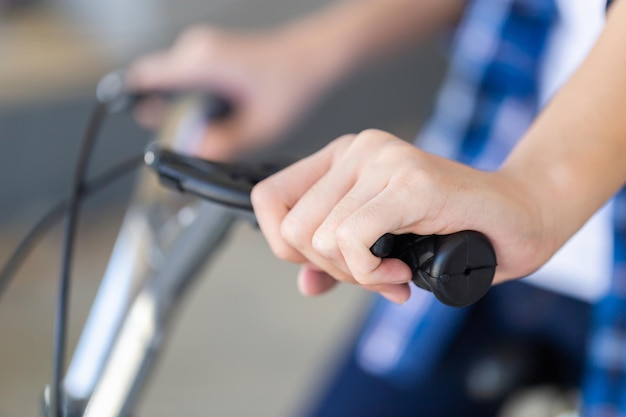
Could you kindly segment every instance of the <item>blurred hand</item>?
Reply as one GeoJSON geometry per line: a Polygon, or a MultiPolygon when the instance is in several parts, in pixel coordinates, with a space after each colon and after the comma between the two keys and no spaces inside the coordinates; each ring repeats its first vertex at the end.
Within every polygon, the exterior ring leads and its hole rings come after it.
{"type": "MultiPolygon", "coordinates": [[[[143,91],[156,90],[202,90],[222,96],[234,104],[234,114],[226,120],[213,123],[205,134],[207,138],[199,152],[202,157],[216,159],[228,159],[238,152],[261,146],[279,137],[298,120],[304,111],[325,88],[328,82],[321,63],[308,53],[308,39],[287,32],[235,33],[204,27],[195,27],[184,32],[170,50],[141,58],[129,67],[128,82],[132,88],[143,91]]],[[[137,116],[143,124],[156,128],[162,113],[155,106],[145,105],[139,108],[137,116]]]]}
{"type": "Polygon", "coordinates": [[[477,230],[487,235],[493,243],[498,259],[496,281],[524,276],[540,266],[552,255],[543,245],[541,219],[521,182],[501,172],[484,172],[428,154],[384,132],[372,130],[359,134],[342,137],[315,154],[274,175],[256,186],[253,191],[252,200],[260,226],[274,253],[283,260],[303,264],[299,277],[299,291],[310,296],[330,289],[338,281],[360,284],[396,302],[405,302],[409,296],[410,269],[400,260],[375,258],[369,251],[374,242],[385,233],[447,234],[463,230],[477,230]]]}

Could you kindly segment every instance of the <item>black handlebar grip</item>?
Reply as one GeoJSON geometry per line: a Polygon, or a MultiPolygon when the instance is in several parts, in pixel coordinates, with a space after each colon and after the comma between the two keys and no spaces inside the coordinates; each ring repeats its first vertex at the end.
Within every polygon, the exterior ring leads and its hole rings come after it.
{"type": "Polygon", "coordinates": [[[477,301],[486,294],[492,283],[497,263],[494,249],[487,237],[477,231],[463,231],[448,235],[437,235],[423,236],[412,234],[397,235],[387,234],[378,239],[370,249],[373,255],[383,258],[396,258],[401,260],[409,266],[413,273],[412,281],[421,288],[430,291],[443,303],[450,306],[461,307],[469,305],[477,301]]]}

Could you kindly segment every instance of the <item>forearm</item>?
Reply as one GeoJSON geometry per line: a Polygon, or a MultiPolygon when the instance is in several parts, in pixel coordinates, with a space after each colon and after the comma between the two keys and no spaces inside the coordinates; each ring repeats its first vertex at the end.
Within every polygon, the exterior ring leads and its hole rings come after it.
{"type": "Polygon", "coordinates": [[[343,0],[314,14],[290,23],[281,30],[297,40],[302,47],[310,51],[312,61],[322,64],[327,77],[338,78],[380,57],[418,42],[438,29],[454,23],[462,13],[466,0],[343,0]]]}
{"type": "Polygon", "coordinates": [[[626,37],[626,3],[618,2],[610,14],[606,28],[588,58],[542,113],[530,130],[505,163],[501,171],[514,177],[528,193],[538,211],[544,226],[548,249],[556,250],[603,204],[626,182],[626,56],[623,41],[626,37]]]}

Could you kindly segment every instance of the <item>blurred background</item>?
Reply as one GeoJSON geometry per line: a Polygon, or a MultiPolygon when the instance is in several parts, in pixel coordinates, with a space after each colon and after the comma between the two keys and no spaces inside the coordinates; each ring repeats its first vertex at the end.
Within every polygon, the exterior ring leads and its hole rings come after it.
{"type": "MultiPolygon", "coordinates": [[[[20,237],[55,202],[68,192],[81,133],[94,103],[94,87],[100,77],[113,69],[121,68],[143,53],[168,47],[183,28],[193,23],[208,23],[231,27],[261,27],[274,25],[325,5],[324,0],[0,0],[0,264],[4,264],[20,237]]],[[[240,225],[191,291],[181,311],[164,355],[138,411],[138,416],[243,416],[290,416],[314,398],[317,386],[340,355],[370,298],[364,292],[344,286],[321,298],[305,299],[296,293],[295,268],[273,258],[260,233],[246,225],[240,225]]],[[[427,45],[391,61],[382,62],[350,79],[325,98],[310,116],[286,137],[280,152],[309,153],[340,135],[372,127],[385,129],[410,140],[427,114],[444,65],[439,45],[427,45]]],[[[37,248],[0,301],[0,416],[38,416],[39,397],[51,374],[52,328],[58,269],[60,228],[54,229],[37,248]]],[[[122,180],[86,203],[75,262],[71,315],[71,347],[77,339],[107,262],[133,182],[122,180]]],[[[90,172],[98,172],[118,160],[141,151],[153,134],[136,126],[129,114],[108,119],[90,172]]]]}

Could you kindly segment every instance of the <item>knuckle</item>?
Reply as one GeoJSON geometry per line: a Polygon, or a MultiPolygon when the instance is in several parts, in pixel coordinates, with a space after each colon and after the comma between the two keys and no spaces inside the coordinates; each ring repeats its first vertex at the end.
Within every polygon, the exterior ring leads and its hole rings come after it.
{"type": "Polygon", "coordinates": [[[378,129],[372,128],[362,130],[359,134],[359,137],[368,138],[376,138],[386,133],[378,129]]]}
{"type": "Polygon", "coordinates": [[[337,142],[351,142],[358,136],[355,134],[345,134],[336,139],[337,142]]]}
{"type": "Polygon", "coordinates": [[[297,221],[293,216],[287,215],[283,220],[280,227],[280,233],[283,239],[292,246],[296,248],[304,248],[309,244],[310,240],[308,235],[305,230],[302,226],[301,222],[297,221]]]}
{"type": "Polygon", "coordinates": [[[368,276],[364,275],[357,275],[353,278],[355,279],[356,283],[362,286],[367,286],[376,285],[372,283],[368,276]]]}
{"type": "Polygon", "coordinates": [[[335,233],[335,239],[336,243],[339,248],[343,248],[351,243],[352,234],[351,227],[344,221],[337,229],[335,233]]]}
{"type": "Polygon", "coordinates": [[[317,253],[324,258],[330,260],[336,260],[341,258],[340,252],[335,240],[331,238],[330,239],[328,234],[319,231],[314,234],[312,241],[312,246],[316,253],[317,253]]]}
{"type": "Polygon", "coordinates": [[[351,144],[353,151],[360,154],[367,155],[370,160],[381,162],[397,162],[398,155],[405,157],[405,152],[398,152],[400,144],[405,143],[388,133],[377,129],[366,129],[358,134],[351,144]],[[394,157],[396,161],[392,161],[394,157]]]}
{"type": "Polygon", "coordinates": [[[378,129],[373,128],[369,128],[362,131],[358,134],[358,138],[359,142],[371,142],[376,143],[386,141],[394,137],[388,133],[378,129]]]}
{"type": "Polygon", "coordinates": [[[358,249],[361,243],[356,241],[355,233],[354,232],[356,223],[344,223],[336,230],[336,239],[340,252],[345,255],[345,263],[349,266],[352,276],[352,281],[360,285],[372,284],[372,272],[375,265],[370,265],[370,262],[364,258],[358,249]]]}
{"type": "Polygon", "coordinates": [[[408,169],[404,169],[399,172],[394,179],[398,187],[399,188],[407,190],[413,190],[418,192],[423,195],[431,195],[430,193],[436,191],[437,182],[432,173],[427,170],[415,166],[408,169]]]}
{"type": "Polygon", "coordinates": [[[268,202],[272,201],[272,196],[273,192],[270,183],[266,180],[264,180],[255,185],[252,190],[250,196],[252,205],[255,209],[259,207],[263,207],[268,202]]]}
{"type": "Polygon", "coordinates": [[[419,168],[403,170],[390,181],[389,193],[395,195],[394,199],[406,201],[410,207],[410,210],[405,210],[401,221],[404,224],[411,224],[426,221],[422,226],[432,229],[438,229],[446,225],[447,219],[441,215],[445,207],[448,196],[448,193],[442,193],[442,186],[438,181],[435,175],[428,170],[419,168]]]}
{"type": "Polygon", "coordinates": [[[396,172],[400,170],[402,166],[407,165],[408,160],[414,163],[414,147],[400,140],[387,140],[381,141],[381,145],[376,157],[375,162],[382,165],[390,165],[394,167],[396,172]]]}
{"type": "Polygon", "coordinates": [[[335,148],[342,149],[348,148],[354,142],[358,135],[354,134],[345,134],[334,140],[330,145],[331,146],[335,148]]]}
{"type": "Polygon", "coordinates": [[[375,285],[370,274],[366,272],[361,271],[354,274],[354,281],[358,284],[362,286],[364,286],[375,285]]]}

